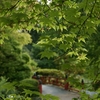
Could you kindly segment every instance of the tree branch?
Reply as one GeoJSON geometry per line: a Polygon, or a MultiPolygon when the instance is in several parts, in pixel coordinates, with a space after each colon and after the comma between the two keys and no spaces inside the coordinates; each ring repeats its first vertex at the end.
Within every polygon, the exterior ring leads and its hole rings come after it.
{"type": "Polygon", "coordinates": [[[12,10],[16,7],[20,0],[18,0],[13,6],[8,9],[8,10],[12,10]]]}
{"type": "MultiPolygon", "coordinates": [[[[90,13],[88,17],[87,15],[87,17],[83,22],[81,25],[82,28],[83,26],[91,16],[93,12],[96,2],[96,0],[95,0],[90,13]]],[[[80,29],[81,29],[81,28],[80,27],[80,29]]]]}
{"type": "Polygon", "coordinates": [[[4,9],[0,9],[1,10],[5,10],[9,11],[14,9],[20,1],[21,0],[18,0],[16,3],[9,8],[4,9]]]}

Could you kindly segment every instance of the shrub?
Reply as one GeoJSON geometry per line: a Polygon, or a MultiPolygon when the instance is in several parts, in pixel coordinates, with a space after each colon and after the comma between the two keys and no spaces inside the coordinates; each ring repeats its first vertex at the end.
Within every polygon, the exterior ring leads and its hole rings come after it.
{"type": "Polygon", "coordinates": [[[61,77],[65,77],[64,73],[62,71],[55,69],[41,69],[37,70],[37,71],[39,75],[48,76],[61,77]]]}
{"type": "MultiPolygon", "coordinates": [[[[38,83],[38,81],[34,79],[25,79],[21,81],[20,81],[19,85],[17,89],[18,89],[19,94],[25,95],[25,91],[28,90],[30,92],[36,92],[35,91],[39,92],[38,83]]],[[[36,96],[38,96],[33,93],[32,94],[31,96],[36,96]]],[[[31,94],[29,92],[29,95],[28,96],[31,94]]]]}

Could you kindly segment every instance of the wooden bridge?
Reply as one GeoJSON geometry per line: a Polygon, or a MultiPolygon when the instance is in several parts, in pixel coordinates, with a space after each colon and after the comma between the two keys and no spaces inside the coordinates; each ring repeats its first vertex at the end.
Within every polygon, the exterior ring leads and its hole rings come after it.
{"type": "Polygon", "coordinates": [[[66,90],[70,89],[69,88],[69,84],[66,80],[66,79],[61,77],[61,78],[54,77],[46,76],[48,77],[44,76],[41,76],[40,78],[42,82],[42,84],[50,84],[62,87],[63,88],[66,90]]]}
{"type": "Polygon", "coordinates": [[[80,90],[76,89],[69,84],[69,81],[68,83],[66,78],[58,77],[60,78],[56,77],[45,76],[41,76],[38,78],[35,77],[37,76],[33,77],[33,78],[38,80],[40,82],[38,83],[42,83],[39,85],[39,89],[42,94],[42,84],[50,84],[58,86],[66,90],[71,91],[71,90],[74,91],[80,92],[78,91],[80,90]]]}
{"type": "MultiPolygon", "coordinates": [[[[41,73],[37,72],[32,76],[32,78],[37,79],[40,84],[40,85],[45,84],[50,84],[58,86],[66,90],[72,91],[70,90],[75,91],[79,92],[79,90],[72,86],[71,86],[67,80],[67,76],[65,77],[54,76],[52,75],[53,73],[49,75],[41,75],[41,73]]],[[[41,85],[40,88],[42,88],[41,85]]],[[[39,90],[42,91],[42,89],[39,90]]]]}

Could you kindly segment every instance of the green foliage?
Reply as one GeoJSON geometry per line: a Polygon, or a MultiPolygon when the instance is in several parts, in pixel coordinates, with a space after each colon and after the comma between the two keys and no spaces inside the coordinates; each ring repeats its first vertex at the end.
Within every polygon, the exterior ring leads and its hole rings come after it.
{"type": "MultiPolygon", "coordinates": [[[[64,65],[65,70],[69,69],[80,68],[84,69],[85,78],[88,78],[93,81],[93,83],[100,79],[99,70],[99,64],[100,60],[99,53],[100,50],[99,45],[97,42],[91,42],[89,41],[95,37],[95,36],[91,37],[94,33],[97,34],[99,33],[97,29],[100,23],[99,18],[100,20],[100,0],[60,0],[54,0],[48,4],[49,3],[45,0],[40,1],[34,0],[21,0],[23,1],[15,0],[16,1],[10,0],[1,0],[0,5],[0,58],[0,74],[9,78],[12,77],[11,80],[17,76],[13,76],[17,69],[18,68],[25,68],[25,73],[20,70],[22,73],[17,72],[18,76],[24,75],[27,71],[28,66],[30,59],[25,53],[22,57],[22,50],[23,46],[30,42],[30,39],[28,39],[29,35],[17,34],[10,34],[14,32],[11,31],[13,28],[15,33],[16,33],[16,31],[24,29],[29,30],[33,29],[38,31],[39,32],[43,32],[42,36],[43,36],[38,43],[36,42],[38,44],[42,46],[44,50],[40,53],[42,58],[44,57],[51,58],[61,67],[61,65],[64,65]],[[66,66],[67,62],[70,67],[66,66]],[[82,63],[82,62],[84,62],[84,67],[82,63]],[[6,73],[10,73],[9,75],[6,73]],[[53,32],[50,31],[53,30],[53,32]]],[[[27,75],[24,77],[24,78],[28,76],[27,75]]],[[[19,78],[18,80],[23,78],[19,78]]]]}
{"type": "Polygon", "coordinates": [[[25,79],[17,83],[18,82],[11,82],[13,83],[7,82],[7,80],[3,77],[1,77],[0,82],[0,100],[16,100],[14,99],[19,100],[34,100],[32,99],[39,100],[37,99],[43,100],[41,99],[45,100],[54,99],[55,100],[59,100],[58,97],[57,97],[50,95],[43,95],[38,92],[38,82],[36,80],[32,79],[25,79]]]}
{"type": "Polygon", "coordinates": [[[39,54],[41,54],[41,58],[47,57],[48,59],[52,57],[57,56],[57,54],[55,52],[47,50],[44,51],[39,54]]]}
{"type": "Polygon", "coordinates": [[[100,32],[99,28],[100,26],[98,26],[97,29],[97,33],[96,34],[92,34],[91,37],[87,42],[86,48],[88,49],[88,56],[87,54],[88,58],[90,58],[88,65],[89,66],[91,67],[87,67],[86,73],[89,73],[85,75],[90,79],[91,81],[92,79],[92,83],[95,91],[96,90],[99,88],[100,74],[99,75],[100,71],[99,72],[100,68],[100,64],[99,66],[100,59],[99,54],[100,50],[99,43],[99,39],[100,35],[99,37],[100,32]],[[88,70],[89,68],[89,72],[88,70]]]}
{"type": "Polygon", "coordinates": [[[34,79],[25,79],[21,81],[20,81],[19,85],[20,84],[18,88],[20,89],[18,90],[24,91],[25,90],[38,91],[38,81],[34,79]]]}
{"type": "Polygon", "coordinates": [[[13,83],[9,82],[6,81],[8,80],[3,77],[1,77],[0,80],[0,98],[2,98],[2,99],[13,93],[17,93],[16,92],[15,88],[16,82],[11,82],[13,83]]]}
{"type": "Polygon", "coordinates": [[[7,80],[3,77],[1,77],[0,84],[0,98],[4,99],[5,100],[16,100],[14,99],[19,100],[19,99],[22,100],[25,98],[27,98],[24,100],[30,100],[32,99],[28,97],[32,97],[34,95],[35,98],[37,96],[35,95],[40,95],[38,91],[38,82],[36,80],[32,79],[25,79],[19,82],[7,82],[7,80]],[[34,92],[37,91],[36,93],[34,92]]]}
{"type": "MultiPolygon", "coordinates": [[[[54,65],[56,69],[56,65],[53,60],[54,58],[53,57],[49,59],[46,57],[41,57],[41,53],[44,53],[44,47],[38,44],[37,42],[40,40],[38,39],[43,37],[42,34],[44,34],[40,32],[36,32],[36,31],[32,29],[29,33],[30,35],[31,33],[32,39],[32,43],[26,46],[27,49],[29,54],[30,54],[31,58],[34,59],[37,64],[36,66],[40,67],[41,68],[54,68],[54,65]]],[[[52,54],[52,51],[51,52],[52,54]]],[[[55,55],[56,57],[56,54],[55,55]]]]}
{"type": "Polygon", "coordinates": [[[48,76],[61,77],[65,77],[65,76],[64,72],[56,69],[38,69],[37,71],[39,75],[48,76]]]}
{"type": "Polygon", "coordinates": [[[13,94],[9,95],[9,97],[3,99],[6,100],[16,100],[14,99],[19,100],[33,100],[29,97],[25,97],[20,95],[13,94]]]}
{"type": "Polygon", "coordinates": [[[4,77],[8,78],[9,81],[14,81],[14,80],[16,81],[21,80],[30,76],[30,68],[29,68],[31,60],[29,56],[28,55],[27,53],[25,56],[25,53],[22,53],[23,46],[31,42],[30,36],[26,33],[27,34],[23,33],[18,33],[17,31],[17,33],[12,30],[9,29],[9,31],[12,33],[8,33],[9,35],[8,39],[4,39],[4,42],[0,48],[0,56],[1,54],[0,59],[0,76],[6,76],[4,77]],[[26,38],[27,36],[27,40],[26,38]]]}
{"type": "Polygon", "coordinates": [[[60,100],[58,97],[48,94],[44,95],[43,96],[43,100],[60,100]]]}

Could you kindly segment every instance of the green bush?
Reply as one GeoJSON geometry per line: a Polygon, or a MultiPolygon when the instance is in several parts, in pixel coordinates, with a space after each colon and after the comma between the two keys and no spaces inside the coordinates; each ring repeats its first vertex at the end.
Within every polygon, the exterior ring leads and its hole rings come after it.
{"type": "Polygon", "coordinates": [[[100,80],[99,80],[94,83],[92,85],[95,91],[96,90],[100,88],[100,80]]]}
{"type": "Polygon", "coordinates": [[[25,79],[19,82],[7,82],[7,80],[3,77],[1,77],[0,80],[0,98],[4,98],[5,97],[6,98],[14,94],[22,96],[31,97],[31,96],[35,96],[39,95],[38,82],[37,80],[33,79],[25,79]]]}
{"type": "MultiPolygon", "coordinates": [[[[7,79],[3,77],[0,77],[0,98],[5,98],[8,97],[10,94],[14,94],[15,93],[16,95],[17,92],[15,88],[16,82],[7,82],[7,79]]],[[[2,100],[2,99],[0,99],[0,100],[2,100]]],[[[4,100],[4,99],[3,100],[4,100]]]]}
{"type": "Polygon", "coordinates": [[[38,92],[39,91],[38,88],[38,84],[37,80],[33,79],[25,79],[19,82],[8,82],[6,81],[8,80],[3,77],[1,77],[0,80],[0,100],[48,100],[48,99],[52,100],[50,99],[55,100],[59,100],[59,98],[51,95],[43,95],[38,92]]]}
{"type": "Polygon", "coordinates": [[[47,76],[60,77],[65,77],[64,72],[56,69],[38,69],[37,71],[39,75],[47,76]]]}
{"type": "MultiPolygon", "coordinates": [[[[18,89],[19,94],[25,95],[25,92],[30,91],[28,92],[32,92],[32,94],[31,96],[36,96],[33,92],[39,92],[38,83],[38,81],[34,79],[25,79],[21,81],[20,81],[19,85],[17,89],[18,89]]],[[[28,94],[30,95],[30,93],[28,94]]]]}

